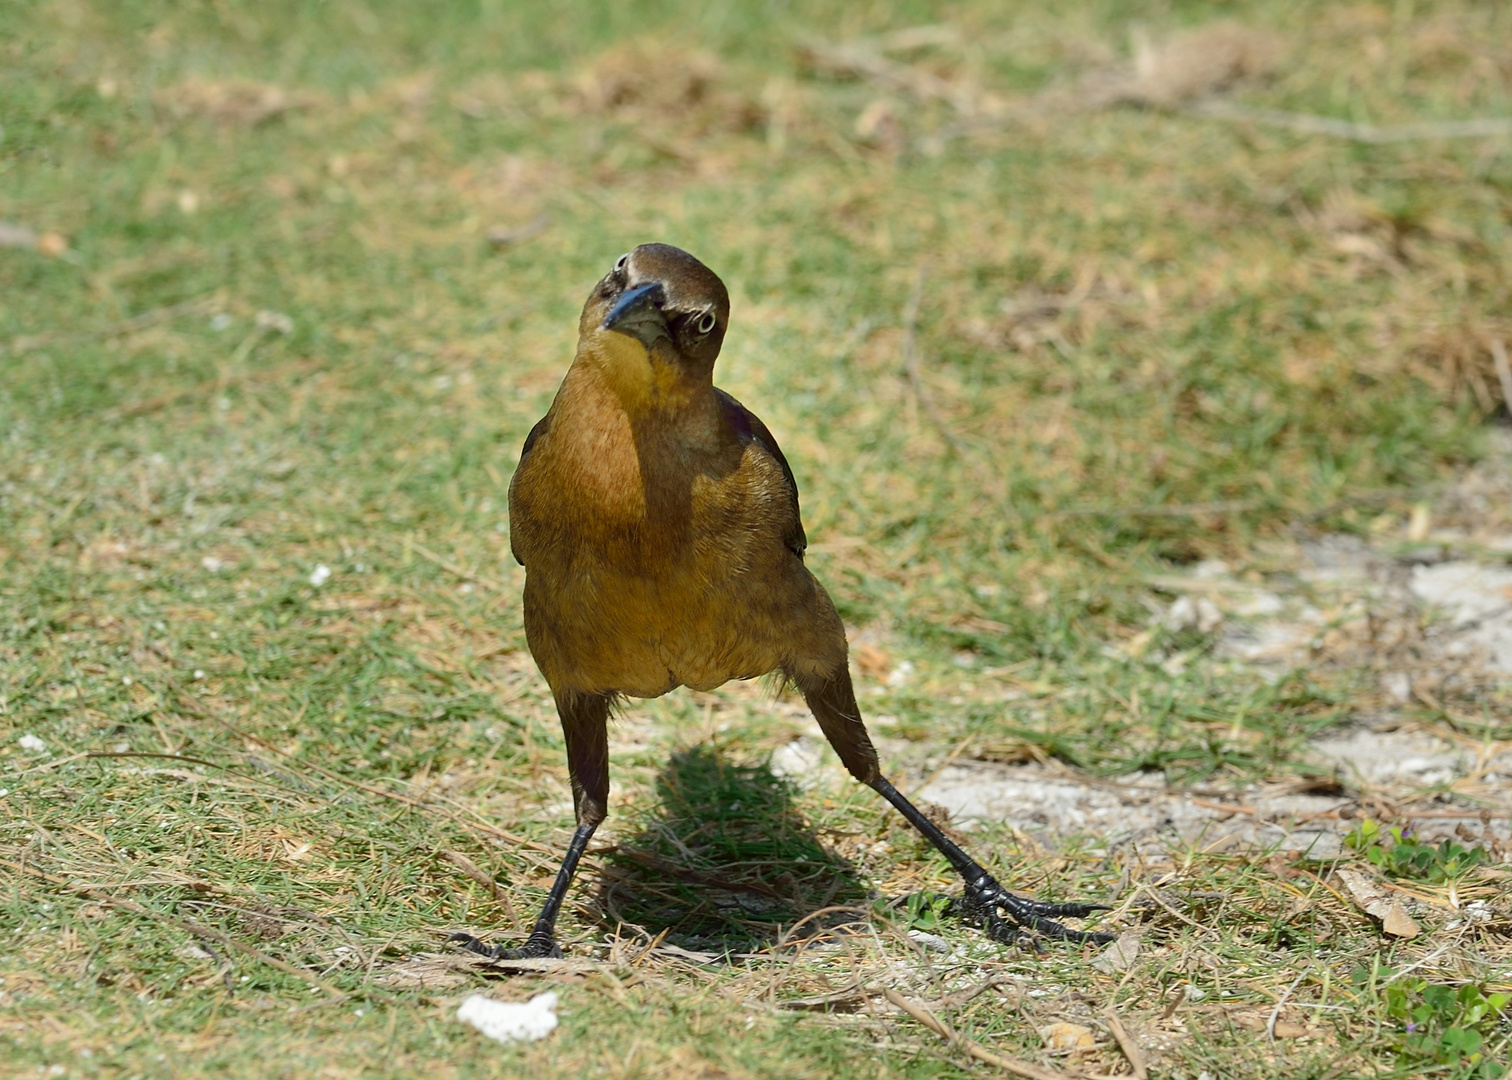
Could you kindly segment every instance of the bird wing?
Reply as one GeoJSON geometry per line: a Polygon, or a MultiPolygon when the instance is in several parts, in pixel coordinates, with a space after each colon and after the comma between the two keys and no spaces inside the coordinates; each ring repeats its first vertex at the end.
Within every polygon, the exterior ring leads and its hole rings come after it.
{"type": "Polygon", "coordinates": [[[732,396],[716,387],[715,391],[727,421],[746,445],[757,444],[779,465],[792,500],[793,526],[783,543],[801,559],[806,551],[807,541],[801,520],[798,489],[793,473],[775,438],[765,424],[732,396]]]}
{"type": "MultiPolygon", "coordinates": [[[[541,436],[548,430],[551,413],[549,412],[532,427],[525,440],[521,451],[519,464],[516,470],[517,474],[541,436]]],[[[514,541],[514,531],[511,527],[511,552],[517,563],[523,566],[524,562],[514,541]]]]}

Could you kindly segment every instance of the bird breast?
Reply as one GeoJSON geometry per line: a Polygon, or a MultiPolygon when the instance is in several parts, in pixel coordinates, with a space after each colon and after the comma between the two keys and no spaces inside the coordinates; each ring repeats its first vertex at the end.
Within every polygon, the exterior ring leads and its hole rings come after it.
{"type": "Polygon", "coordinates": [[[633,418],[609,401],[572,394],[564,384],[545,432],[522,463],[511,486],[511,539],[526,568],[525,618],[531,649],[552,687],[656,697],[680,684],[709,689],[731,679],[757,676],[780,666],[790,578],[807,573],[781,540],[788,510],[781,471],[766,455],[726,433],[633,418]]]}

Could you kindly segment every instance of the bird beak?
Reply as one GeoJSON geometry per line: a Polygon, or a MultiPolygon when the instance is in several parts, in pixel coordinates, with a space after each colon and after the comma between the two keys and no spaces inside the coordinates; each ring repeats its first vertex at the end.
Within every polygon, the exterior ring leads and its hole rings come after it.
{"type": "Polygon", "coordinates": [[[653,282],[630,288],[620,296],[602,323],[602,328],[635,337],[649,350],[658,337],[670,337],[665,317],[661,308],[666,295],[661,284],[653,282]]]}

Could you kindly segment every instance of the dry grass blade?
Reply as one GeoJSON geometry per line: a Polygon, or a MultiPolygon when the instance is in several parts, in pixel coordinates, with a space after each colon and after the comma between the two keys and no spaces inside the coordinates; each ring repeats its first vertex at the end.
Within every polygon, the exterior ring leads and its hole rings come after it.
{"type": "Polygon", "coordinates": [[[1079,517],[1192,517],[1241,513],[1257,509],[1265,504],[1257,499],[1208,502],[1206,503],[1145,506],[1140,507],[1074,508],[1046,513],[1039,517],[1051,519],[1079,517]]]}
{"type": "MultiPolygon", "coordinates": [[[[163,409],[185,399],[222,394],[233,385],[250,383],[279,384],[291,377],[314,371],[319,365],[319,361],[303,360],[265,370],[236,373],[226,372],[214,379],[207,380],[195,386],[153,397],[142,401],[108,410],[100,418],[109,422],[142,415],[163,409]]],[[[245,351],[236,360],[245,359],[245,351]]]]}
{"type": "Polygon", "coordinates": [[[102,904],[176,927],[198,938],[213,940],[306,982],[330,996],[329,1003],[336,1003],[346,999],[348,995],[307,971],[277,959],[251,946],[246,945],[220,931],[183,919],[153,910],[135,902],[94,887],[69,881],[62,876],[48,873],[38,868],[0,859],[0,863],[18,873],[29,874],[53,885],[91,898],[102,904]]]}
{"type": "Polygon", "coordinates": [[[870,998],[870,993],[863,985],[861,978],[858,974],[849,984],[839,990],[824,994],[783,1000],[777,1003],[777,1008],[794,1011],[832,1011],[838,1006],[854,1006],[870,998]]]}
{"type": "Polygon", "coordinates": [[[903,353],[905,368],[911,387],[923,411],[952,451],[964,460],[968,457],[966,450],[951,430],[936,405],[923,380],[917,344],[917,324],[924,286],[927,276],[927,264],[920,264],[904,310],[904,330],[903,353]]]}
{"type": "Polygon", "coordinates": [[[960,1036],[921,1005],[890,988],[884,988],[883,993],[887,1000],[950,1043],[960,1048],[971,1057],[997,1067],[1013,1075],[1033,1080],[1066,1080],[1066,1074],[1047,1069],[1028,1063],[1004,1057],[988,1050],[973,1040],[960,1036]]]}
{"type": "Polygon", "coordinates": [[[1148,1073],[1147,1061],[1143,1051],[1129,1033],[1116,1013],[1110,1010],[1103,1014],[1109,1030],[1129,1063],[1132,1073],[1133,1080],[1146,1080],[1148,1073]]]}
{"type": "MultiPolygon", "coordinates": [[[[554,856],[559,856],[557,849],[481,821],[471,821],[429,802],[359,781],[296,756],[218,716],[202,702],[170,679],[167,684],[175,691],[182,706],[197,715],[212,721],[238,737],[290,762],[311,770],[322,776],[360,791],[399,803],[405,806],[441,817],[473,832],[496,837],[514,844],[516,851],[528,849],[554,856]]],[[[540,864],[554,870],[558,864],[554,861],[545,861],[540,864]]]]}
{"type": "Polygon", "coordinates": [[[1147,885],[1141,887],[1131,898],[1131,902],[1142,893],[1146,895],[1169,914],[1191,927],[1205,934],[1210,932],[1211,928],[1197,922],[1179,911],[1160,895],[1156,888],[1147,885]]]}
{"type": "Polygon", "coordinates": [[[800,58],[814,70],[850,76],[870,82],[882,89],[906,95],[922,101],[938,100],[946,102],[964,116],[974,116],[979,112],[980,103],[976,95],[942,78],[909,65],[896,62],[858,42],[835,44],[810,40],[800,46],[800,58]]]}
{"type": "Polygon", "coordinates": [[[1364,124],[1315,115],[1245,106],[1222,100],[1207,100],[1190,106],[1187,112],[1201,117],[1249,122],[1311,134],[1328,136],[1366,143],[1381,144],[1421,140],[1504,137],[1512,134],[1512,118],[1477,118],[1455,121],[1426,122],[1391,126],[1364,124]]]}
{"type": "Polygon", "coordinates": [[[427,560],[455,575],[463,580],[478,584],[495,591],[503,590],[504,586],[498,582],[468,570],[432,551],[411,539],[407,539],[406,544],[408,548],[427,560]]]}
{"type": "Polygon", "coordinates": [[[1283,994],[1279,997],[1266,1022],[1265,1028],[1268,1038],[1274,1041],[1276,1037],[1277,1022],[1283,1009],[1293,993],[1309,972],[1305,968],[1293,981],[1283,994]]]}
{"type": "Polygon", "coordinates": [[[185,301],[161,306],[132,317],[113,322],[95,331],[56,331],[13,338],[8,347],[10,352],[17,355],[46,345],[69,341],[81,341],[91,338],[106,338],[134,333],[183,314],[209,310],[214,294],[198,296],[185,301]]]}
{"type": "Polygon", "coordinates": [[[518,932],[522,929],[522,924],[507,893],[494,879],[465,855],[459,852],[447,850],[439,852],[440,857],[457,867],[469,878],[484,888],[493,897],[503,910],[510,921],[514,930],[518,932]]]}
{"type": "Polygon", "coordinates": [[[1504,402],[1509,415],[1512,416],[1512,366],[1509,362],[1506,346],[1501,338],[1493,338],[1491,342],[1491,350],[1495,367],[1502,390],[1504,402]]]}
{"type": "Polygon", "coordinates": [[[484,238],[494,250],[502,250],[522,244],[542,234],[550,227],[551,221],[547,215],[538,215],[522,225],[514,227],[491,227],[485,231],[484,238]]]}

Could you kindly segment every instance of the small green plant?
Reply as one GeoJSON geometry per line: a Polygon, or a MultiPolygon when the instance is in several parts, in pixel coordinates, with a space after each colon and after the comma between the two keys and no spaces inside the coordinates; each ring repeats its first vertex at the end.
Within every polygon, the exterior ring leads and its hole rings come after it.
{"type": "MultiPolygon", "coordinates": [[[[1507,1036],[1503,1028],[1501,1041],[1491,1054],[1484,1049],[1506,1022],[1512,992],[1487,993],[1474,983],[1455,986],[1430,983],[1420,978],[1403,978],[1386,984],[1382,991],[1386,1015],[1402,1026],[1397,1034],[1397,1050],[1406,1058],[1447,1066],[1450,1076],[1481,1080],[1492,1080],[1506,1075],[1506,1067],[1497,1060],[1504,1055],[1507,1036]]],[[[1356,985],[1363,988],[1372,983],[1370,970],[1358,966],[1351,977],[1356,985]]],[[[1390,969],[1378,969],[1375,976],[1390,975],[1390,969]]]]}
{"type": "Polygon", "coordinates": [[[914,893],[897,902],[890,902],[884,899],[877,901],[874,909],[878,917],[901,924],[906,930],[920,930],[933,933],[941,929],[952,902],[949,896],[937,893],[914,893]]]}
{"type": "Polygon", "coordinates": [[[1436,845],[1422,842],[1411,835],[1410,827],[1392,826],[1385,829],[1377,822],[1367,818],[1345,838],[1345,844],[1362,854],[1370,863],[1393,877],[1410,879],[1431,884],[1440,884],[1461,879],[1473,870],[1490,860],[1485,848],[1478,846],[1471,848],[1447,839],[1436,845]]]}

